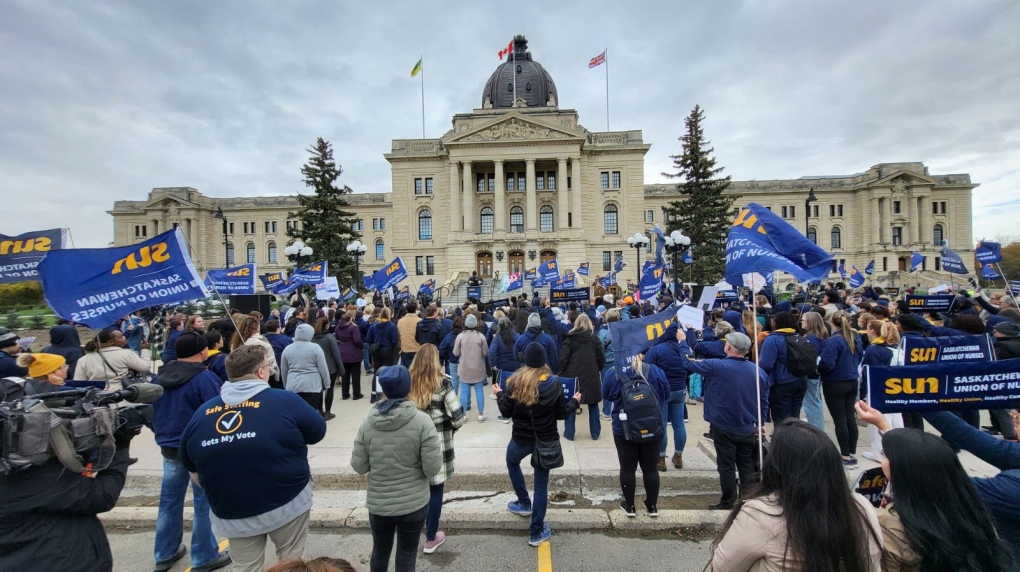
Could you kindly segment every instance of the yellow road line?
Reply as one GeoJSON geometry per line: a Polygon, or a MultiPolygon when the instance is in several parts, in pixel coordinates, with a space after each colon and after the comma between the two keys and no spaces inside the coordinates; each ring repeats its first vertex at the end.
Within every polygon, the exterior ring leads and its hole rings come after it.
{"type": "MultiPolygon", "coordinates": [[[[229,540],[225,538],[218,543],[218,548],[219,552],[222,552],[229,547],[229,540]]],[[[185,572],[191,572],[192,568],[190,566],[183,571],[185,572]]]]}
{"type": "Polygon", "coordinates": [[[550,541],[544,541],[538,548],[538,572],[552,572],[551,545],[550,541]]]}

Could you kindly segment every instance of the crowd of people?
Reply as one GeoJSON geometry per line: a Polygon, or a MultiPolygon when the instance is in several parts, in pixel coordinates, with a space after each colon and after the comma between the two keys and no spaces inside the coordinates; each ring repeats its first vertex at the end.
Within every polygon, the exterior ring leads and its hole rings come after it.
{"type": "Polygon", "coordinates": [[[192,570],[263,570],[267,538],[281,560],[301,565],[313,495],[306,447],[322,440],[334,415],[334,386],[341,385],[341,400],[371,398],[373,405],[357,431],[350,465],[368,479],[367,502],[373,539],[371,570],[386,570],[395,548],[396,570],[413,570],[424,529],[424,554],[434,553],[447,539],[440,526],[445,484],[455,471],[455,436],[474,407],[477,422],[485,422],[486,387],[490,385],[500,421],[512,425],[505,461],[516,498],[506,510],[530,518],[528,543],[536,547],[552,536],[546,517],[550,471],[562,465],[560,438],[575,439],[577,418],[587,409],[590,439],[600,439],[603,420],[610,420],[620,468],[621,510],[636,517],[636,470],[643,471],[644,514],[658,516],[659,472],[683,468],[688,407],[700,399],[718,463],[721,497],[710,509],[730,511],[708,563],[711,570],[1008,570],[1020,552],[1020,446],[1010,410],[991,410],[992,427],[981,428],[976,411],[885,415],[867,406],[862,366],[901,365],[900,338],[991,333],[998,359],[1020,358],[1020,314],[1009,297],[962,293],[947,314],[918,314],[877,287],[846,291],[832,284],[813,295],[799,288],[790,302],[760,297],[727,303],[706,313],[704,324],[674,323],[624,370],[616,368],[610,324],[656,313],[674,304],[671,292],[650,303],[605,293],[587,302],[558,305],[536,295],[511,297],[506,308],[471,302],[451,308],[410,300],[392,307],[361,298],[347,305],[298,299],[267,315],[237,312],[207,325],[201,318],[168,311],[132,314],[81,345],[73,324],[55,325],[43,352],[17,354],[17,335],[0,329],[0,376],[22,376],[27,394],[59,390],[66,380],[101,381],[115,389],[153,373],[144,352],[163,361],[152,380],[165,390],[155,404],[152,428],[164,459],[154,553],[156,572],[168,570],[189,553],[183,539],[185,494],[191,482],[194,511],[190,549],[192,570]],[[870,425],[872,449],[861,454],[880,463],[891,484],[881,509],[849,490],[845,468],[856,466],[860,424],[870,425]],[[962,447],[1003,470],[991,479],[969,479],[955,455],[962,447]],[[534,489],[528,490],[520,463],[531,457],[534,489]],[[835,443],[825,435],[824,406],[832,420],[835,443]],[[219,552],[216,536],[230,538],[230,552],[219,552]],[[923,432],[926,421],[946,439],[923,432]]]}

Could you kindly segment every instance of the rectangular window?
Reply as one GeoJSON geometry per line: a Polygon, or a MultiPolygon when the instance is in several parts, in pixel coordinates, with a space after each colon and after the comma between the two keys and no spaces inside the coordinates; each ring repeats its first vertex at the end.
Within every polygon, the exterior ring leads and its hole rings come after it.
{"type": "Polygon", "coordinates": [[[245,222],[243,224],[243,232],[244,234],[248,234],[248,224],[249,223],[245,222]]]}
{"type": "Polygon", "coordinates": [[[556,190],[556,176],[555,171],[549,171],[547,174],[547,190],[556,190]]]}
{"type": "Polygon", "coordinates": [[[938,214],[939,210],[939,206],[938,202],[932,202],[932,213],[933,215],[938,214]]]}
{"type": "Polygon", "coordinates": [[[430,256],[426,256],[426,273],[430,275],[435,274],[434,263],[434,256],[428,255],[430,256]]]}
{"type": "Polygon", "coordinates": [[[568,212],[568,227],[572,228],[572,213],[568,212]]]}
{"type": "Polygon", "coordinates": [[[493,173],[489,173],[488,176],[488,191],[491,192],[495,192],[495,174],[493,173]]]}
{"type": "Polygon", "coordinates": [[[420,178],[415,178],[414,181],[414,194],[418,195],[422,194],[423,190],[422,183],[422,179],[420,178]]]}
{"type": "Polygon", "coordinates": [[[476,173],[476,192],[485,192],[485,173],[476,173]]]}
{"type": "Polygon", "coordinates": [[[614,251],[613,254],[613,260],[615,263],[615,260],[623,256],[623,251],[614,251]]]}
{"type": "Polygon", "coordinates": [[[923,256],[922,259],[921,270],[927,270],[926,265],[927,267],[927,256],[923,256]]]}
{"type": "Polygon", "coordinates": [[[515,191],[516,174],[511,172],[507,174],[506,181],[506,191],[515,191]]]}
{"type": "Polygon", "coordinates": [[[788,207],[784,206],[782,207],[781,208],[782,218],[788,218],[788,207]]]}
{"type": "Polygon", "coordinates": [[[612,262],[611,255],[611,251],[602,251],[602,270],[606,272],[610,271],[612,262]]]}
{"type": "Polygon", "coordinates": [[[234,234],[234,224],[235,223],[232,222],[228,223],[229,230],[229,234],[232,235],[234,234]]]}
{"type": "Polygon", "coordinates": [[[429,177],[425,179],[425,194],[433,194],[433,178],[429,177]]]}
{"type": "Polygon", "coordinates": [[[536,173],[536,190],[545,190],[545,173],[541,171],[536,173]]]}
{"type": "Polygon", "coordinates": [[[812,216],[816,218],[819,217],[819,206],[817,205],[812,205],[812,216]]]}
{"type": "Polygon", "coordinates": [[[902,244],[902,227],[892,227],[892,243],[894,246],[898,246],[902,244]]]}
{"type": "Polygon", "coordinates": [[[843,217],[844,213],[843,212],[843,205],[841,205],[843,204],[837,205],[836,211],[837,213],[837,217],[843,217]]]}
{"type": "Polygon", "coordinates": [[[364,219],[358,219],[358,230],[359,232],[364,230],[364,219]]]}
{"type": "Polygon", "coordinates": [[[526,182],[526,173],[517,173],[517,191],[525,191],[527,187],[526,182]]]}
{"type": "Polygon", "coordinates": [[[765,208],[771,212],[772,211],[772,207],[770,206],[766,206],[765,208]]]}
{"type": "Polygon", "coordinates": [[[377,218],[373,218],[372,221],[372,230],[378,230],[378,220],[377,218]]]}
{"type": "Polygon", "coordinates": [[[612,174],[612,188],[617,189],[621,188],[621,172],[615,170],[612,174]]]}
{"type": "Polygon", "coordinates": [[[882,268],[883,272],[888,271],[888,258],[883,256],[882,261],[882,268]]]}
{"type": "Polygon", "coordinates": [[[572,184],[572,180],[571,176],[567,176],[567,187],[568,189],[572,189],[573,188],[572,184]]]}
{"type": "Polygon", "coordinates": [[[134,225],[134,235],[136,238],[145,237],[147,234],[147,227],[144,225],[134,225]]]}
{"type": "Polygon", "coordinates": [[[601,172],[600,175],[601,189],[609,189],[609,172],[601,172]]]}
{"type": "Polygon", "coordinates": [[[901,214],[902,206],[902,205],[901,201],[896,200],[898,201],[893,201],[893,207],[892,205],[893,210],[893,214],[901,214]]]}
{"type": "Polygon", "coordinates": [[[654,222],[654,210],[646,210],[646,222],[650,223],[654,222]]]}
{"type": "Polygon", "coordinates": [[[947,210],[947,202],[943,201],[944,202],[940,202],[940,214],[946,214],[947,210]]]}
{"type": "Polygon", "coordinates": [[[789,209],[789,216],[791,219],[796,218],[795,209],[797,208],[794,206],[790,206],[789,209]]]}
{"type": "Polygon", "coordinates": [[[934,257],[935,270],[937,271],[941,271],[941,257],[934,257]]]}
{"type": "Polygon", "coordinates": [[[416,275],[424,275],[424,256],[416,256],[415,260],[416,268],[416,275]]]}
{"type": "Polygon", "coordinates": [[[376,241],[375,250],[375,256],[376,260],[384,260],[384,242],[380,239],[376,241]]]}
{"type": "Polygon", "coordinates": [[[265,234],[270,234],[271,230],[271,226],[269,221],[265,221],[264,224],[265,230],[265,234]]]}
{"type": "Polygon", "coordinates": [[[379,225],[380,230],[385,230],[386,226],[385,218],[380,218],[379,221],[379,225]]]}
{"type": "Polygon", "coordinates": [[[830,210],[830,217],[835,217],[836,215],[836,210],[835,205],[830,205],[829,212],[830,210]]]}

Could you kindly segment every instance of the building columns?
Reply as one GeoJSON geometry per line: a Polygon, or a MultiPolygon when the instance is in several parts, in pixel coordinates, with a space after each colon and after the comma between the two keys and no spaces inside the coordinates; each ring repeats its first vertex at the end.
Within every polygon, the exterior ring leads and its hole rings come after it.
{"type": "Polygon", "coordinates": [[[870,204],[871,212],[870,221],[870,225],[872,232],[872,244],[878,246],[881,242],[881,233],[880,198],[873,195],[870,204]]]}
{"type": "Polygon", "coordinates": [[[580,157],[575,157],[570,159],[571,177],[571,189],[570,191],[572,200],[571,207],[573,228],[583,228],[582,182],[581,180],[580,157]]]}
{"type": "Polygon", "coordinates": [[[463,225],[465,233],[475,233],[475,227],[474,223],[478,216],[474,205],[475,187],[474,177],[472,173],[472,163],[469,161],[463,161],[463,190],[464,208],[463,225]]]}
{"type": "Polygon", "coordinates": [[[569,208],[568,203],[567,168],[567,158],[559,158],[558,163],[557,180],[558,220],[557,226],[555,230],[560,231],[568,228],[568,212],[569,208]]]}
{"type": "Polygon", "coordinates": [[[923,244],[933,240],[931,226],[932,217],[931,213],[929,197],[921,196],[918,199],[918,211],[919,243],[923,244]]]}
{"type": "Polygon", "coordinates": [[[495,186],[494,215],[495,223],[494,228],[495,232],[506,231],[507,226],[506,215],[506,201],[505,188],[504,165],[503,160],[495,160],[495,186]]]}
{"type": "Polygon", "coordinates": [[[527,187],[526,192],[526,230],[537,230],[537,205],[535,159],[526,159],[526,183],[527,187]]]}
{"type": "Polygon", "coordinates": [[[462,230],[461,199],[461,183],[460,178],[459,165],[457,161],[452,161],[450,167],[450,181],[449,185],[451,206],[450,211],[451,215],[450,226],[450,230],[454,232],[462,230]]]}

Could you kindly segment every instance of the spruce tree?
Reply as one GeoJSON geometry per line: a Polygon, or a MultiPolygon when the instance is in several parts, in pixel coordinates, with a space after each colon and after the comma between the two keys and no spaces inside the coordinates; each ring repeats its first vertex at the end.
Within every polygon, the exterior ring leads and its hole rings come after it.
{"type": "Polygon", "coordinates": [[[304,195],[299,193],[297,197],[301,210],[287,216],[300,220],[300,228],[291,227],[286,230],[289,238],[302,241],[314,250],[313,260],[327,260],[329,273],[337,278],[341,285],[350,284],[359,289],[362,283],[361,276],[354,276],[354,260],[345,249],[352,240],[361,239],[361,234],[354,229],[355,213],[344,209],[350,205],[346,197],[354,191],[345,185],[341,187],[336,183],[343,170],[334,160],[332,145],[320,136],[314,147],[307,149],[310,158],[301,168],[304,184],[314,190],[314,194],[304,195]]]}
{"type": "Polygon", "coordinates": [[[733,198],[724,194],[730,183],[730,176],[720,176],[724,168],[716,166],[716,160],[713,156],[714,149],[705,138],[702,123],[705,115],[697,104],[685,121],[686,132],[679,140],[682,146],[680,155],[671,155],[676,171],[662,174],[668,178],[681,180],[676,187],[680,199],[669,203],[663,209],[667,226],[666,233],[678,229],[691,238],[694,260],[692,275],[693,282],[699,284],[716,284],[725,274],[725,245],[728,231],[733,219],[733,198]]]}

